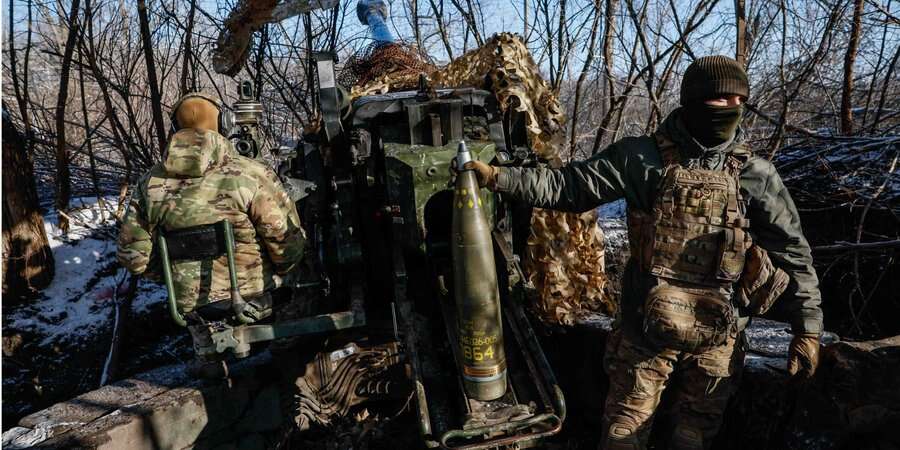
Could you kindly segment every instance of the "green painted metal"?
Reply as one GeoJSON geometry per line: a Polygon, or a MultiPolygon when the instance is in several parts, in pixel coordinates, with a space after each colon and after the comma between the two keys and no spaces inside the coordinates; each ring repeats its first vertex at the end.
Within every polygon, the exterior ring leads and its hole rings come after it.
{"type": "MultiPolygon", "coordinates": [[[[425,220],[424,216],[426,204],[437,194],[446,191],[452,191],[451,161],[455,158],[459,141],[452,141],[441,147],[401,144],[385,142],[384,147],[386,161],[387,183],[390,197],[401,201],[400,208],[404,211],[415,210],[415,217],[406,217],[411,220],[415,220],[419,227],[424,227],[425,220]]],[[[487,162],[495,157],[495,145],[489,141],[466,142],[472,158],[487,162]]],[[[488,222],[493,222],[495,208],[493,195],[486,190],[481,193],[488,222]]]]}
{"type": "MultiPolygon", "coordinates": [[[[469,445],[463,444],[454,444],[452,440],[480,438],[502,434],[512,434],[510,440],[518,441],[528,437],[513,434],[544,423],[549,430],[558,431],[562,424],[562,420],[556,414],[544,413],[520,420],[507,422],[464,430],[455,429],[446,432],[440,437],[442,447],[449,449],[467,449],[472,450],[482,448],[497,448],[504,444],[498,441],[480,442],[469,445]]],[[[537,432],[528,434],[539,435],[544,433],[537,432]]]]}
{"type": "MultiPolygon", "coordinates": [[[[229,221],[223,219],[222,224],[224,232],[224,236],[231,289],[232,306],[235,311],[237,319],[246,325],[255,321],[250,317],[246,316],[243,312],[247,305],[240,295],[234,254],[235,248],[233,228],[229,221]]],[[[160,232],[157,239],[160,254],[164,280],[168,296],[168,307],[170,315],[175,323],[183,327],[187,326],[187,322],[179,310],[175,292],[170,259],[166,237],[160,232]]]]}
{"type": "Polygon", "coordinates": [[[246,302],[241,296],[237,279],[237,273],[234,255],[235,248],[233,228],[229,221],[223,220],[223,224],[226,252],[229,274],[231,288],[230,293],[232,304],[236,319],[243,324],[249,324],[255,321],[253,318],[246,315],[244,311],[248,306],[246,302]]]}
{"type": "Polygon", "coordinates": [[[355,313],[350,310],[336,313],[319,315],[267,325],[253,325],[236,329],[236,335],[240,329],[240,340],[247,343],[269,341],[281,338],[341,330],[365,325],[365,319],[364,314],[355,313]]]}
{"type": "Polygon", "coordinates": [[[176,302],[176,298],[168,249],[165,237],[160,233],[158,236],[158,247],[159,247],[164,280],[168,295],[168,307],[170,315],[175,323],[180,326],[186,327],[187,323],[182,315],[181,315],[176,302]]]}
{"type": "Polygon", "coordinates": [[[244,325],[232,326],[226,323],[217,323],[199,331],[207,335],[208,339],[200,340],[201,344],[195,341],[195,348],[198,355],[210,355],[221,354],[231,350],[238,356],[248,352],[252,343],[271,341],[275,339],[328,332],[363,326],[365,322],[364,314],[346,311],[336,313],[319,315],[264,325],[244,325]]]}

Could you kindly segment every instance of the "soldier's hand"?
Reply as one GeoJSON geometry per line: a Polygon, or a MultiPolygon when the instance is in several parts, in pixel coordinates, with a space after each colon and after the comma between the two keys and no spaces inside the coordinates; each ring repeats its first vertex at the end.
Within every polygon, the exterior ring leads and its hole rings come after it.
{"type": "Polygon", "coordinates": [[[790,344],[788,358],[788,363],[787,368],[790,375],[803,379],[807,379],[813,376],[818,365],[820,347],[818,334],[800,334],[794,336],[790,344]]]}
{"type": "Polygon", "coordinates": [[[464,165],[464,169],[474,171],[480,187],[486,187],[492,191],[496,190],[496,184],[500,169],[495,166],[489,165],[483,162],[475,160],[469,162],[464,165]]]}

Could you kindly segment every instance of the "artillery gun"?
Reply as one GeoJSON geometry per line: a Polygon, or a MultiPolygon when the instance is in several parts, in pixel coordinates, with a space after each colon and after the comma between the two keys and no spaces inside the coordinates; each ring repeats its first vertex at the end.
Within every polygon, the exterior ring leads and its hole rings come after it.
{"type": "MultiPolygon", "coordinates": [[[[526,447],[561,430],[566,414],[565,400],[524,310],[528,290],[532,289],[519,264],[530,230],[531,208],[475,186],[472,173],[451,171],[456,157],[508,165],[535,165],[539,159],[527,144],[525,115],[511,111],[502,112],[493,93],[473,87],[436,90],[422,73],[417,89],[351,98],[337,80],[332,53],[311,54],[316,69],[318,102],[321,118],[318,128],[305,134],[297,147],[273,150],[279,176],[297,207],[308,236],[308,263],[302,273],[285,281],[294,302],[317,298],[304,317],[279,317],[276,306],[241,299],[236,288],[234,266],[231,262],[232,297],[223,317],[190,326],[196,354],[208,361],[220,361],[228,352],[239,358],[248,356],[251,343],[324,332],[352,343],[315,362],[322,386],[340,380],[339,372],[357,374],[326,390],[340,393],[340,404],[318,409],[346,412],[349,406],[371,398],[411,395],[415,401],[420,434],[427,447],[470,449],[509,446],[526,447]],[[378,364],[367,364],[363,354],[378,355],[378,364]]],[[[258,126],[261,109],[249,82],[241,82],[235,110],[243,113],[244,123],[233,135],[244,155],[260,158],[266,149],[258,126]]],[[[231,258],[229,224],[225,223],[217,233],[216,254],[231,258]]],[[[170,305],[176,322],[186,324],[179,314],[170,288],[170,305]]]]}
{"type": "MultiPolygon", "coordinates": [[[[161,234],[159,243],[173,320],[190,330],[197,358],[221,369],[228,353],[239,359],[249,355],[253,343],[313,334],[342,334],[346,345],[313,362],[314,384],[339,393],[324,401],[313,386],[306,389],[306,405],[333,402],[333,408],[312,407],[295,413],[305,425],[314,420],[314,410],[349,411],[349,407],[367,400],[414,397],[421,436],[428,447],[474,449],[527,444],[560,431],[566,414],[564,398],[523,308],[529,287],[518,260],[529,232],[530,208],[477,187],[472,173],[451,171],[455,157],[511,165],[535,164],[536,158],[525,144],[521,117],[500,114],[493,94],[476,88],[432,89],[421,75],[418,90],[363,96],[350,101],[335,80],[332,54],[315,54],[322,119],[320,128],[306,135],[295,149],[283,148],[276,152],[277,172],[298,208],[311,245],[307,270],[285,280],[295,302],[316,298],[315,314],[289,318],[278,317],[278,305],[242,298],[237,290],[232,231],[227,221],[212,226],[205,257],[226,256],[232,284],[232,300],[208,305],[218,311],[189,324],[178,310],[169,268],[173,260],[198,257],[171,244],[190,240],[161,234]]],[[[264,149],[255,120],[248,114],[245,127],[238,127],[229,135],[248,149],[264,149]]],[[[240,82],[241,98],[233,108],[259,111],[250,81],[240,82]]],[[[262,157],[254,151],[245,156],[262,157]]]]}
{"type": "Polygon", "coordinates": [[[318,95],[323,115],[321,129],[306,135],[294,153],[280,156],[284,162],[279,171],[286,184],[293,187],[304,224],[315,247],[314,253],[328,306],[351,309],[362,305],[368,334],[393,331],[399,338],[410,383],[416,400],[420,431],[428,447],[483,448],[527,443],[559,431],[565,418],[565,401],[523,308],[528,287],[517,257],[529,233],[530,209],[505,197],[482,190],[467,200],[456,184],[457,175],[450,169],[463,140],[472,159],[512,165],[534,164],[535,158],[525,143],[521,116],[501,114],[491,92],[473,88],[433,89],[423,74],[417,90],[364,96],[351,100],[335,81],[333,54],[315,54],[318,77],[318,95]],[[454,217],[454,210],[481,207],[487,228],[479,243],[494,263],[489,268],[470,251],[453,251],[463,240],[457,221],[473,219],[454,217]],[[499,340],[481,324],[492,321],[483,307],[460,308],[454,291],[463,290],[470,296],[489,295],[491,287],[479,281],[495,278],[499,295],[502,334],[499,340]],[[488,396],[473,388],[469,363],[485,360],[505,352],[506,382],[488,396]],[[465,286],[453,280],[468,269],[470,274],[465,286]],[[461,333],[467,320],[476,329],[461,333]]]}

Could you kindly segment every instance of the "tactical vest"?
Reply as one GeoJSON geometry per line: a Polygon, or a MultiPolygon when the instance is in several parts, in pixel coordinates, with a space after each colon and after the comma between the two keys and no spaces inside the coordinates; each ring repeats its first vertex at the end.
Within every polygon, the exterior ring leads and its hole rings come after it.
{"type": "Polygon", "coordinates": [[[752,243],[748,231],[749,221],[746,217],[746,207],[740,191],[739,175],[750,154],[741,143],[727,154],[723,170],[712,170],[686,167],[681,164],[676,144],[658,131],[655,138],[663,164],[663,172],[651,213],[629,207],[628,216],[629,242],[632,254],[643,272],[656,278],[656,285],[651,289],[643,306],[644,335],[660,347],[696,352],[724,343],[728,336],[737,334],[735,307],[732,302],[732,285],[740,279],[745,263],[745,256],[752,243]]]}

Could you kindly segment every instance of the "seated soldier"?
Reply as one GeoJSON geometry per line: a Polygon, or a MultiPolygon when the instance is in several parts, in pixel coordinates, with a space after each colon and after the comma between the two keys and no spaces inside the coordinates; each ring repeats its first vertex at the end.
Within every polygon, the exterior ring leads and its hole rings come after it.
{"type": "MultiPolygon", "coordinates": [[[[279,284],[280,276],[288,273],[301,260],[305,238],[296,208],[273,171],[257,161],[239,155],[225,136],[219,134],[222,113],[215,99],[201,93],[191,93],[182,98],[173,109],[172,122],[175,132],[166,150],[164,161],[153,166],[137,183],[120,231],[117,256],[120,263],[133,273],[140,274],[146,271],[155,251],[154,240],[159,232],[166,233],[228,220],[233,227],[237,281],[241,296],[249,301],[263,297],[279,284]]],[[[227,258],[222,254],[211,261],[172,260],[172,282],[178,309],[190,319],[197,308],[231,298],[227,258]]]]}

